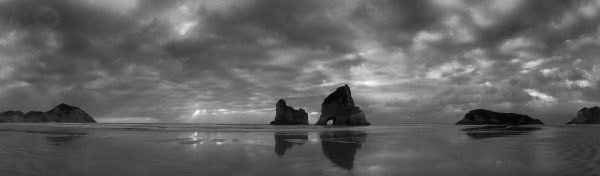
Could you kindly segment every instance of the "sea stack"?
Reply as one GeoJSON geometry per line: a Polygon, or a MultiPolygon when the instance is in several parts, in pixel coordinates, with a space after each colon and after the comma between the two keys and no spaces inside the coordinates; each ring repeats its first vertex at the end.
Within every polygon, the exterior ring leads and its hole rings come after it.
{"type": "Polygon", "coordinates": [[[526,115],[510,113],[501,113],[483,109],[478,109],[468,112],[464,117],[464,118],[456,123],[458,125],[518,125],[539,124],[544,124],[540,120],[532,118],[526,115]]]}
{"type": "Polygon", "coordinates": [[[355,106],[351,93],[350,87],[346,84],[344,86],[337,88],[335,92],[326,97],[322,104],[321,116],[315,125],[326,125],[329,120],[333,120],[333,125],[361,126],[371,125],[366,120],[365,114],[359,107],[355,106]]]}
{"type": "Polygon", "coordinates": [[[589,108],[585,107],[578,111],[576,117],[574,118],[569,122],[566,124],[600,124],[600,107],[596,106],[595,106],[591,108],[589,108]]]}
{"type": "Polygon", "coordinates": [[[291,107],[287,106],[285,100],[281,99],[276,103],[276,115],[274,120],[269,124],[274,125],[308,125],[308,114],[303,109],[299,109],[297,110],[291,107]]]}
{"type": "Polygon", "coordinates": [[[36,111],[32,111],[25,113],[18,111],[8,111],[0,113],[0,123],[13,122],[35,122],[33,123],[42,122],[56,122],[87,123],[96,123],[96,121],[88,114],[79,108],[65,104],[60,104],[51,110],[46,112],[36,111]]]}

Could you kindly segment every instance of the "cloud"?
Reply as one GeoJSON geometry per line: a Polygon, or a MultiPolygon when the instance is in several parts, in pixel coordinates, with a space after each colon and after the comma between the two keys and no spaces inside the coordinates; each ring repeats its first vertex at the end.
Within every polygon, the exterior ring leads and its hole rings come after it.
{"type": "Polygon", "coordinates": [[[528,93],[531,96],[543,102],[548,103],[556,102],[556,99],[552,96],[545,94],[533,89],[525,89],[524,91],[528,93]]]}
{"type": "Polygon", "coordinates": [[[159,119],[154,118],[150,117],[101,117],[99,118],[95,118],[95,120],[99,123],[156,123],[160,122],[159,119]]]}
{"type": "Polygon", "coordinates": [[[271,0],[232,0],[116,1],[76,0],[56,1],[11,0],[0,2],[0,97],[0,109],[45,110],[61,102],[77,105],[99,118],[151,117],[162,122],[219,123],[266,123],[273,118],[273,108],[276,100],[283,98],[296,108],[302,107],[309,112],[319,112],[321,100],[337,87],[347,83],[351,85],[357,103],[364,108],[373,123],[432,122],[452,123],[469,109],[482,108],[539,115],[551,122],[565,121],[558,111],[570,112],[599,102],[600,62],[597,42],[600,35],[598,22],[600,5],[595,1],[468,1],[460,0],[444,1],[434,0],[402,1],[380,0],[374,1],[352,0],[319,1],[271,0]]]}

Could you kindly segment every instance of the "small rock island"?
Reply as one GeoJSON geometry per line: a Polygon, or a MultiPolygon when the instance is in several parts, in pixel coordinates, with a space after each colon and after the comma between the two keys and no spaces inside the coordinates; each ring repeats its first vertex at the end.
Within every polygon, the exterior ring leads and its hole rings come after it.
{"type": "Polygon", "coordinates": [[[569,122],[566,124],[600,124],[600,107],[596,106],[593,106],[595,107],[589,108],[585,107],[578,111],[576,117],[575,117],[569,122]]]}
{"type": "Polygon", "coordinates": [[[274,120],[269,124],[274,125],[308,125],[308,114],[303,109],[299,109],[297,110],[289,106],[287,106],[285,100],[281,99],[276,103],[276,115],[274,120]]]}
{"type": "Polygon", "coordinates": [[[501,113],[483,109],[477,109],[468,112],[463,119],[457,122],[456,125],[517,125],[540,124],[544,124],[538,119],[534,119],[526,115],[510,113],[501,113]]]}
{"type": "Polygon", "coordinates": [[[36,111],[32,111],[25,113],[21,111],[10,111],[0,112],[0,123],[17,123],[30,122],[34,123],[45,122],[74,123],[97,123],[89,114],[77,107],[72,106],[65,104],[61,104],[46,112],[36,111]]]}
{"type": "Polygon", "coordinates": [[[333,125],[361,126],[366,126],[371,124],[366,121],[365,115],[359,107],[355,106],[351,93],[350,87],[347,84],[338,88],[337,88],[335,92],[326,97],[322,104],[321,116],[315,125],[327,125],[328,120],[333,120],[333,125]]]}

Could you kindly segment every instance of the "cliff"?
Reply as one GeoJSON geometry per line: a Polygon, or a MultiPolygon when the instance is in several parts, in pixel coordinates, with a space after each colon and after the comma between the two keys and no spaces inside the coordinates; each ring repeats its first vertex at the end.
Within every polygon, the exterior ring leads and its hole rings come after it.
{"type": "Polygon", "coordinates": [[[576,117],[575,117],[569,122],[566,124],[600,124],[600,107],[596,106],[595,107],[589,108],[585,107],[578,111],[576,117]]]}

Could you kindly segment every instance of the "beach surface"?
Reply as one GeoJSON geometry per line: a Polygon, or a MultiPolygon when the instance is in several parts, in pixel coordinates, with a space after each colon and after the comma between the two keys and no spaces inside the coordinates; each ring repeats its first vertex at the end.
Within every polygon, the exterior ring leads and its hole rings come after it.
{"type": "Polygon", "coordinates": [[[80,124],[34,123],[30,124],[0,124],[0,175],[225,175],[595,175],[600,174],[599,135],[600,125],[554,125],[513,127],[493,126],[462,126],[435,124],[418,124],[387,126],[349,127],[244,125],[178,124],[80,124]]]}

